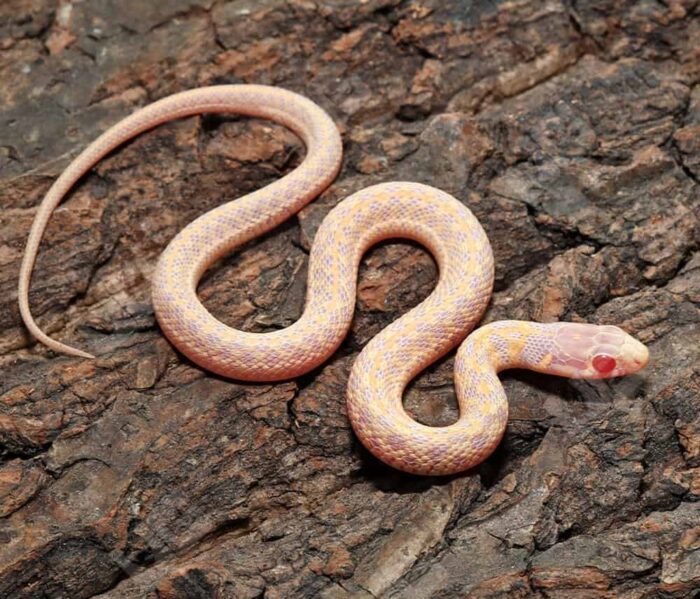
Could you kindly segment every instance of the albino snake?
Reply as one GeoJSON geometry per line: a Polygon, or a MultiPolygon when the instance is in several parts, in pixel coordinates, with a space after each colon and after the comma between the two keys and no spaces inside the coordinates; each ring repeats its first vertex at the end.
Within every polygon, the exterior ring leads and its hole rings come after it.
{"type": "Polygon", "coordinates": [[[83,151],[54,182],[37,211],[22,262],[19,283],[19,306],[24,323],[36,338],[54,350],[88,358],[93,356],[51,339],[39,329],[30,312],[28,298],[30,279],[40,241],[52,211],[76,182],[105,155],[134,136],[166,121],[194,114],[214,112],[236,113],[269,119],[289,127],[301,137],[308,151],[300,167],[271,185],[209,211],[184,228],[169,244],[158,261],[153,282],[153,305],[162,330],[181,352],[207,370],[238,380],[274,381],[296,377],[320,365],[336,350],[349,329],[354,312],[356,279],[360,259],[369,247],[386,238],[411,238],[426,247],[439,263],[439,282],[427,299],[380,332],[367,344],[353,365],[347,388],[347,411],[354,430],[365,446],[384,462],[404,471],[422,474],[448,474],[465,470],[484,460],[498,445],[507,424],[508,403],[496,373],[512,366],[575,378],[601,378],[628,374],[642,368],[648,360],[647,348],[617,327],[586,324],[501,321],[481,327],[464,341],[484,312],[493,287],[493,256],[487,237],[472,213],[451,195],[420,183],[396,182],[374,185],[351,195],[329,213],[316,234],[310,254],[306,305],[300,320],[284,330],[261,334],[240,331],[222,324],[203,307],[195,292],[202,274],[214,261],[247,241],[279,225],[312,200],[334,180],[341,162],[342,148],[340,134],[330,117],[312,101],[283,89],[257,85],[221,85],[177,93],[141,109],[109,129],[83,151]],[[409,381],[430,364],[462,342],[455,362],[455,385],[460,411],[459,419],[449,426],[431,427],[418,423],[403,410],[402,394],[409,381]]]}

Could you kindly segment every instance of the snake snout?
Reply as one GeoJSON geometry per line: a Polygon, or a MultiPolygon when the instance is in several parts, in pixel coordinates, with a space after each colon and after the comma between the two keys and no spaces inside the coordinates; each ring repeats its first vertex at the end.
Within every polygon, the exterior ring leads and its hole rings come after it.
{"type": "Polygon", "coordinates": [[[640,368],[642,368],[646,366],[649,360],[649,351],[647,347],[643,344],[637,340],[633,340],[634,341],[633,358],[634,364],[640,368]]]}
{"type": "Polygon", "coordinates": [[[623,355],[625,363],[625,369],[627,374],[629,374],[640,370],[646,366],[649,360],[649,349],[642,343],[630,336],[625,339],[623,355]]]}

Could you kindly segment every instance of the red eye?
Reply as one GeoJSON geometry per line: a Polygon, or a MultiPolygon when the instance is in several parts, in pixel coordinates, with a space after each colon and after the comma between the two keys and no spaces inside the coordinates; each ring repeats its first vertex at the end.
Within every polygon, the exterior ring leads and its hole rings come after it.
{"type": "Polygon", "coordinates": [[[604,354],[600,354],[595,356],[592,361],[593,366],[595,370],[602,374],[609,374],[615,369],[616,365],[616,360],[612,357],[604,354]]]}

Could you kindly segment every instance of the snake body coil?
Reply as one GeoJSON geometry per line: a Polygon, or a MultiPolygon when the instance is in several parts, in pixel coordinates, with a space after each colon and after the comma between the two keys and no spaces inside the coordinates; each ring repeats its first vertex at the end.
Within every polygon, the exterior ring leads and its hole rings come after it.
{"type": "Polygon", "coordinates": [[[523,367],[564,376],[596,378],[625,374],[641,368],[648,360],[647,348],[616,327],[565,323],[542,324],[512,321],[494,323],[478,329],[460,346],[455,363],[455,385],[461,415],[455,424],[431,428],[414,421],[402,408],[402,394],[409,381],[435,360],[462,342],[479,320],[489,300],[493,282],[493,255],[484,231],[470,211],[452,196],[424,184],[402,182],[379,184],[353,194],[329,213],[318,231],[311,250],[306,305],[301,319],[286,329],[259,335],[230,328],[211,316],[195,293],[201,276],[212,263],[235,248],[284,222],[325,189],[337,175],[342,155],[341,138],[331,118],[310,100],[283,89],[254,85],[210,86],[176,94],[143,108],[114,126],[83,151],[54,183],[41,204],[31,230],[20,272],[19,301],[23,320],[36,338],[55,350],[84,357],[92,356],[46,337],[33,320],[28,305],[29,281],[40,241],[52,211],[77,180],[107,153],[145,130],[171,119],[208,112],[227,112],[266,118],[287,126],[301,137],[308,151],[300,167],[269,186],[213,209],[192,222],[171,241],[159,260],[153,282],[153,302],[160,327],[179,350],[207,370],[238,380],[273,381],[296,377],[320,365],[336,350],[350,327],[355,305],[355,284],[360,258],[369,247],[385,238],[409,238],[425,246],[439,263],[439,283],[427,299],[372,338],[356,360],[350,375],[347,397],[348,415],[359,438],[378,458],[401,470],[422,474],[447,474],[461,471],[480,463],[494,450],[505,430],[508,414],[507,401],[496,372],[509,367],[523,367]]]}

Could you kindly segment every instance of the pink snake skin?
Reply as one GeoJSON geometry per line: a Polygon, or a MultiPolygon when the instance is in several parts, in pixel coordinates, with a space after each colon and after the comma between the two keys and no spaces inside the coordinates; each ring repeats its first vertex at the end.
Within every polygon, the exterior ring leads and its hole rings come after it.
{"type": "Polygon", "coordinates": [[[495,449],[504,434],[508,416],[508,402],[496,373],[513,366],[574,378],[601,378],[634,373],[648,362],[648,348],[617,327],[587,324],[504,321],[487,324],[467,336],[483,315],[492,291],[494,262],[489,242],[478,221],[462,203],[440,190],[419,183],[395,182],[374,185],[351,195],[330,212],[318,230],[310,253],[307,298],[302,318],[286,329],[257,335],[225,326],[206,310],[197,297],[197,283],[210,264],[240,245],[279,225],[316,197],[334,180],[342,162],[342,141],[334,122],[321,108],[303,96],[279,88],[256,85],[224,85],[196,89],[172,95],[143,108],[116,124],[87,147],[54,182],[38,209],[26,246],[19,278],[19,306],[24,323],[37,339],[55,351],[88,358],[93,356],[49,338],[36,324],[29,309],[29,284],[39,245],[50,215],[72,186],[101,158],[131,138],[163,122],[195,114],[215,112],[244,114],[281,123],[302,137],[307,155],[299,167],[271,185],[211,210],[184,228],[168,245],[155,268],[152,297],[156,315],[163,332],[179,350],[203,368],[223,376],[245,381],[276,381],[296,377],[321,365],[338,347],[349,329],[355,308],[356,279],[360,260],[369,247],[386,238],[411,238],[426,247],[436,259],[440,272],[438,284],[427,299],[384,329],[367,344],[352,367],[347,390],[347,412],[357,436],[374,455],[395,468],[416,474],[437,475],[456,473],[477,465],[495,449]],[[432,427],[418,423],[403,409],[402,398],[405,387],[419,372],[461,343],[455,361],[455,386],[461,416],[450,426],[432,427]]]}

